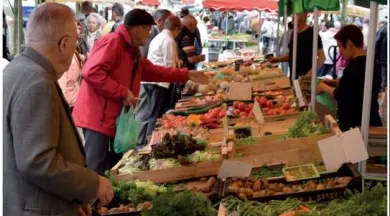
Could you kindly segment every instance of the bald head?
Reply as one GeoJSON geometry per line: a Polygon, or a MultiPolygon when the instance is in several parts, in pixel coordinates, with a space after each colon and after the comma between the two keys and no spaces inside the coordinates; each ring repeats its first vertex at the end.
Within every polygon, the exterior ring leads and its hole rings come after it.
{"type": "Polygon", "coordinates": [[[184,26],[190,30],[191,32],[195,32],[196,31],[197,21],[195,17],[191,15],[188,15],[184,17],[182,21],[183,26],[184,26]]]}
{"type": "Polygon", "coordinates": [[[62,4],[54,3],[45,3],[35,9],[29,20],[27,27],[27,43],[44,43],[56,41],[60,40],[64,35],[74,36],[76,32],[76,28],[75,24],[76,20],[75,16],[72,10],[67,6],[62,4]]]}

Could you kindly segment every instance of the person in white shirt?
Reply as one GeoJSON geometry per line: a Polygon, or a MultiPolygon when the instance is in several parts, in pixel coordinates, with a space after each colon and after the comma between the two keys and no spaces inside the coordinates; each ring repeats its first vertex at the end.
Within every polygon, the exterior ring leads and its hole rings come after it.
{"type": "MultiPolygon", "coordinates": [[[[288,27],[287,31],[283,33],[279,40],[278,44],[277,49],[280,53],[280,56],[282,56],[288,53],[289,53],[288,44],[291,38],[293,31],[293,24],[292,22],[288,22],[288,27]],[[285,39],[286,37],[286,41],[285,39]]],[[[288,62],[282,62],[281,64],[283,71],[286,76],[289,76],[289,67],[288,62]]]]}
{"type": "MultiPolygon", "coordinates": [[[[146,141],[146,137],[152,134],[157,120],[159,118],[167,111],[170,98],[170,93],[169,89],[170,83],[153,83],[141,82],[145,92],[144,96],[137,107],[136,118],[137,121],[140,125],[140,130],[137,147],[140,148],[146,141]]],[[[156,65],[168,67],[179,67],[179,60],[176,48],[175,38],[181,30],[182,25],[179,17],[175,16],[169,16],[165,21],[163,30],[151,41],[147,58],[154,64],[156,65]]]]}
{"type": "Polygon", "coordinates": [[[272,41],[271,42],[273,35],[273,23],[269,17],[267,17],[264,21],[261,27],[261,31],[263,44],[263,54],[266,55],[269,51],[270,45],[272,41]]]}
{"type": "Polygon", "coordinates": [[[325,61],[324,63],[318,71],[317,76],[322,77],[328,75],[332,77],[334,68],[334,63],[332,59],[335,59],[334,52],[332,48],[329,53],[329,51],[330,47],[334,47],[337,46],[337,42],[335,38],[334,37],[341,27],[340,23],[338,22],[333,23],[333,21],[327,21],[324,26],[324,31],[318,32],[321,37],[323,43],[323,47],[325,55],[325,61]]]}
{"type": "Polygon", "coordinates": [[[364,46],[366,49],[368,42],[369,26],[369,17],[364,17],[363,20],[363,27],[362,31],[363,35],[364,46]]]}

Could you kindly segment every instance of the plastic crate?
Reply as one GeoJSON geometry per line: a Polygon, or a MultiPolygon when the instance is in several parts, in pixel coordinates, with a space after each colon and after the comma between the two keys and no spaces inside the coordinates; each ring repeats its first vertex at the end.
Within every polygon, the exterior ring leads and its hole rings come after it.
{"type": "MultiPolygon", "coordinates": [[[[257,201],[264,202],[272,200],[284,200],[290,197],[297,198],[304,201],[327,201],[340,198],[344,198],[346,195],[346,190],[357,191],[362,192],[362,177],[361,175],[354,165],[350,163],[345,163],[347,164],[343,164],[337,172],[329,173],[322,173],[319,178],[311,179],[316,182],[330,178],[341,177],[351,177],[351,181],[347,185],[343,187],[337,187],[311,191],[306,191],[286,194],[280,195],[276,195],[260,197],[252,198],[254,197],[248,197],[248,199],[257,201]]],[[[224,180],[219,180],[216,187],[216,193],[221,197],[225,197],[231,195],[227,190],[228,186],[230,186],[232,182],[231,178],[224,180]]],[[[287,182],[283,176],[282,178],[276,178],[268,179],[269,183],[298,184],[300,185],[305,183],[310,180],[306,180],[291,182],[287,182]]]]}

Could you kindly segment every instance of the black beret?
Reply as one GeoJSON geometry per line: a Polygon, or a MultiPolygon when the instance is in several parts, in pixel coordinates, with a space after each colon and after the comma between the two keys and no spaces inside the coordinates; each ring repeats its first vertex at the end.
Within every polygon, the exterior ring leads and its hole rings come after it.
{"type": "Polygon", "coordinates": [[[124,25],[128,26],[147,25],[154,25],[156,24],[153,18],[147,11],[140,9],[134,9],[129,12],[126,15],[124,19],[124,25]]]}

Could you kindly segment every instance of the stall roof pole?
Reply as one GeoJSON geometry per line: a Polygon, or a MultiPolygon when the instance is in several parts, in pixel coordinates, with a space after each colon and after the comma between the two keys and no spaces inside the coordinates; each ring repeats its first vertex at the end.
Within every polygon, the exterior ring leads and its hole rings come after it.
{"type": "Polygon", "coordinates": [[[283,17],[284,22],[284,26],[283,41],[283,51],[282,55],[286,54],[286,52],[285,48],[288,47],[287,34],[288,27],[287,16],[287,6],[285,3],[284,8],[284,19],[283,17]]]}
{"type": "Polygon", "coordinates": [[[317,63],[318,43],[318,10],[315,6],[314,11],[314,21],[313,40],[313,45],[312,68],[311,87],[311,109],[314,113],[315,111],[315,103],[316,89],[317,69],[317,63]]]}
{"type": "MultiPolygon", "coordinates": [[[[362,119],[361,128],[361,133],[366,147],[367,149],[368,143],[369,126],[370,116],[371,100],[373,75],[374,71],[375,44],[376,35],[376,31],[378,12],[378,3],[371,1],[370,4],[370,8],[371,14],[370,12],[369,34],[367,48],[367,58],[365,74],[364,96],[363,103],[362,119]]],[[[363,176],[366,172],[366,161],[360,162],[360,171],[363,176]]]]}
{"type": "MultiPolygon", "coordinates": [[[[293,51],[292,68],[292,78],[290,79],[295,80],[296,78],[296,69],[297,51],[297,45],[298,27],[298,15],[296,14],[294,14],[294,25],[293,42],[293,51]]],[[[291,50],[290,51],[291,53],[291,50]]]]}
{"type": "Polygon", "coordinates": [[[279,56],[280,52],[278,48],[277,50],[277,45],[279,40],[280,34],[279,36],[280,26],[280,16],[278,15],[277,23],[275,24],[277,24],[277,28],[276,41],[274,41],[274,49],[276,50],[275,54],[277,55],[275,56],[279,56]]]}
{"type": "Polygon", "coordinates": [[[17,54],[20,54],[21,52],[22,40],[23,28],[23,22],[22,5],[22,1],[20,0],[21,1],[16,1],[17,3],[17,15],[16,19],[17,25],[16,23],[17,31],[17,54]]]}
{"type": "Polygon", "coordinates": [[[226,27],[225,32],[227,36],[228,34],[228,23],[229,17],[229,13],[227,10],[226,19],[226,25],[225,29],[226,27]]]}
{"type": "Polygon", "coordinates": [[[259,54],[263,54],[261,50],[261,46],[262,42],[261,37],[261,33],[262,23],[261,19],[262,11],[259,11],[259,28],[258,41],[259,39],[258,46],[258,50],[259,54]]]}

